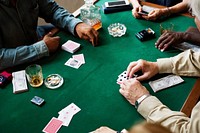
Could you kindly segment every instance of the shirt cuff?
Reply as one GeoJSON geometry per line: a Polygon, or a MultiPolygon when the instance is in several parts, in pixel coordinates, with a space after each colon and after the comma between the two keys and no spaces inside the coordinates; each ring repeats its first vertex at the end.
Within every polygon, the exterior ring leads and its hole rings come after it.
{"type": "Polygon", "coordinates": [[[76,18],[72,21],[74,22],[71,22],[70,27],[70,29],[69,29],[72,34],[75,35],[76,35],[76,29],[75,29],[78,24],[84,22],[81,20],[76,18]]]}
{"type": "Polygon", "coordinates": [[[140,106],[139,106],[137,111],[138,111],[146,120],[151,111],[155,109],[157,107],[161,105],[164,105],[154,96],[150,96],[148,97],[141,102],[140,106]]]}
{"type": "Polygon", "coordinates": [[[35,49],[37,53],[38,57],[38,59],[39,59],[45,56],[49,56],[49,53],[48,48],[43,40],[42,40],[38,42],[33,44],[33,46],[35,49]]]}
{"type": "Polygon", "coordinates": [[[173,66],[172,63],[172,59],[170,58],[163,58],[161,59],[157,59],[158,69],[159,67],[159,73],[172,73],[173,66]]]}

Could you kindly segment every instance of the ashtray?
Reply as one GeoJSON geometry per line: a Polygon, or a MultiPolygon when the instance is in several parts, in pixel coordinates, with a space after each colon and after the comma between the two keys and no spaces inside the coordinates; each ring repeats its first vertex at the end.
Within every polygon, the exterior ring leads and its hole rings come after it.
{"type": "Polygon", "coordinates": [[[47,88],[54,89],[58,88],[63,84],[64,80],[59,74],[52,74],[48,76],[47,76],[44,82],[47,88]]]}
{"type": "Polygon", "coordinates": [[[108,30],[109,34],[113,36],[114,37],[120,37],[126,33],[126,26],[123,24],[117,23],[113,23],[115,24],[111,24],[108,28],[108,30]]]}

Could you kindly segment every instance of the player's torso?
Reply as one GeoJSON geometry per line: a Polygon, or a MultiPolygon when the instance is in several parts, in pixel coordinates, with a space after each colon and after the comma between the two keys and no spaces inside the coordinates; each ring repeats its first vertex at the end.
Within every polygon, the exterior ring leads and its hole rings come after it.
{"type": "Polygon", "coordinates": [[[38,18],[39,10],[37,2],[37,0],[17,0],[16,6],[13,5],[6,0],[1,0],[0,3],[0,48],[13,48],[22,45],[28,45],[32,43],[37,41],[37,36],[36,31],[38,18]]]}
{"type": "Polygon", "coordinates": [[[170,7],[168,6],[172,6],[180,2],[182,2],[182,0],[145,0],[145,1],[153,3],[160,5],[166,6],[170,7]]]}

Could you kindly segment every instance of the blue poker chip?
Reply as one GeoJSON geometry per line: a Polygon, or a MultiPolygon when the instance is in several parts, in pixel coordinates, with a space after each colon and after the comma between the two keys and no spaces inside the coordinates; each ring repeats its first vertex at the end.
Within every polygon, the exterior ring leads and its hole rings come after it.
{"type": "Polygon", "coordinates": [[[63,77],[58,74],[52,74],[48,76],[47,76],[44,82],[46,87],[50,89],[56,89],[60,87],[60,85],[61,87],[64,81],[63,77]]]}

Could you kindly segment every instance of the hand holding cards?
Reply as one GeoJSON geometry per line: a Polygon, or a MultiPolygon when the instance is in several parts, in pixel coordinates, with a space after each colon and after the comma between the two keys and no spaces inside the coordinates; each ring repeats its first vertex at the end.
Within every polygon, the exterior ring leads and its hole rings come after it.
{"type": "Polygon", "coordinates": [[[124,83],[122,82],[131,78],[135,78],[141,75],[142,75],[142,71],[139,71],[135,73],[132,77],[128,77],[127,75],[127,71],[122,72],[120,75],[119,75],[117,80],[117,84],[121,84],[124,83]]]}

